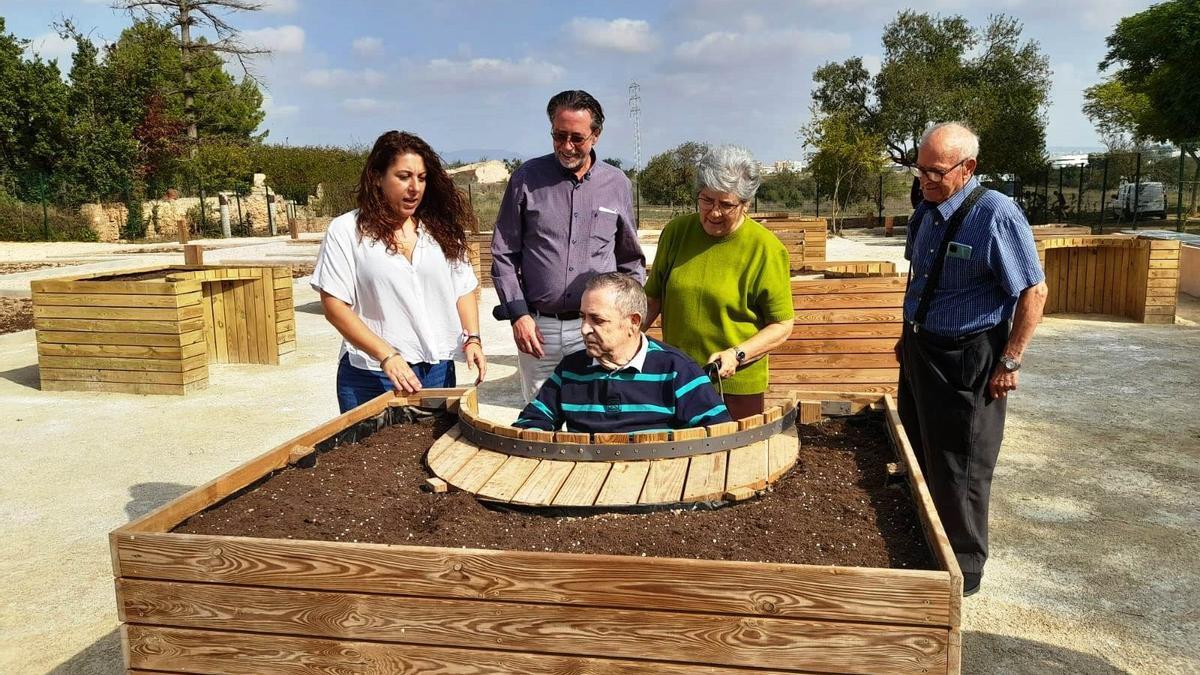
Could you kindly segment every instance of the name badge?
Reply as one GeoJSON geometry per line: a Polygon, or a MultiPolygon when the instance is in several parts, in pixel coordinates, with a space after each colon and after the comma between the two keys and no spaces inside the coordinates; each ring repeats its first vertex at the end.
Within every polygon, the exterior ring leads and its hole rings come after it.
{"type": "Polygon", "coordinates": [[[951,242],[948,247],[947,252],[947,257],[957,258],[967,260],[971,259],[972,253],[972,247],[967,245],[956,242],[951,242]]]}

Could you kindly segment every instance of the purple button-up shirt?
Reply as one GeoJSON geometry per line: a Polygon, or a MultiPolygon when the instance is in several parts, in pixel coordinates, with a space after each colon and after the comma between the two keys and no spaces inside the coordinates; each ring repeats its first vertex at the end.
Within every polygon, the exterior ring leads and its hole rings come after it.
{"type": "Polygon", "coordinates": [[[630,180],[617,168],[597,160],[593,150],[591,168],[580,181],[551,154],[526,161],[512,174],[494,227],[492,277],[500,299],[513,321],[535,310],[548,313],[578,311],[586,282],[596,274],[618,270],[644,281],[645,263],[633,219],[630,180]]]}

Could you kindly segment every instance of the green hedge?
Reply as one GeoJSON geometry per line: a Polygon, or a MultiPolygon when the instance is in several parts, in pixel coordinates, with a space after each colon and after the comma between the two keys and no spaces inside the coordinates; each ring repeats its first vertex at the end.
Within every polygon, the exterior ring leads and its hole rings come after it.
{"type": "Polygon", "coordinates": [[[89,228],[86,220],[73,208],[48,207],[46,223],[43,222],[43,210],[41,204],[30,204],[5,200],[0,200],[0,241],[79,241],[92,242],[97,241],[97,234],[89,228]],[[45,236],[48,228],[50,237],[45,236]]]}

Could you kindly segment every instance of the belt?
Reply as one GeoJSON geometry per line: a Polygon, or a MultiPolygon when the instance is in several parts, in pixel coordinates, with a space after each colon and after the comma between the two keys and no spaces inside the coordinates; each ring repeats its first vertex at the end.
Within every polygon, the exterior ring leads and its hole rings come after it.
{"type": "Polygon", "coordinates": [[[911,328],[913,333],[935,344],[950,346],[962,345],[980,339],[999,327],[1004,325],[1004,322],[988,328],[960,336],[947,336],[924,329],[917,322],[905,320],[905,324],[911,328]]]}
{"type": "Polygon", "coordinates": [[[535,316],[554,318],[563,321],[573,321],[581,318],[581,313],[578,311],[572,311],[556,313],[550,312],[545,312],[535,309],[531,309],[530,313],[535,316]]]}

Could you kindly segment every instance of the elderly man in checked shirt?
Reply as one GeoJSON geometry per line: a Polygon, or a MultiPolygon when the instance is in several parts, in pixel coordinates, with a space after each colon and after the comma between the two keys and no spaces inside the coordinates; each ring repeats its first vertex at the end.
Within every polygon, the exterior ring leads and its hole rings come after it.
{"type": "Polygon", "coordinates": [[[591,276],[617,270],[644,281],[645,263],[633,219],[630,181],[618,168],[596,160],[595,146],[603,129],[604,113],[598,101],[582,90],[568,90],[553,96],[547,107],[554,153],[524,162],[512,175],[494,227],[492,276],[501,304],[495,315],[511,320],[525,400],[529,402],[565,355],[583,348],[579,308],[584,286],[591,276]]]}
{"type": "Polygon", "coordinates": [[[1008,392],[1017,389],[1020,364],[1043,310],[1047,290],[1029,224],[1017,206],[1003,194],[983,188],[974,176],[979,143],[977,135],[962,123],[950,122],[933,126],[923,135],[913,173],[920,179],[923,200],[909,221],[905,257],[911,261],[910,278],[904,301],[904,327],[895,352],[900,363],[899,412],[964,577],[964,596],[978,592],[988,552],[988,509],[992,475],[1002,442],[1008,392]]]}

